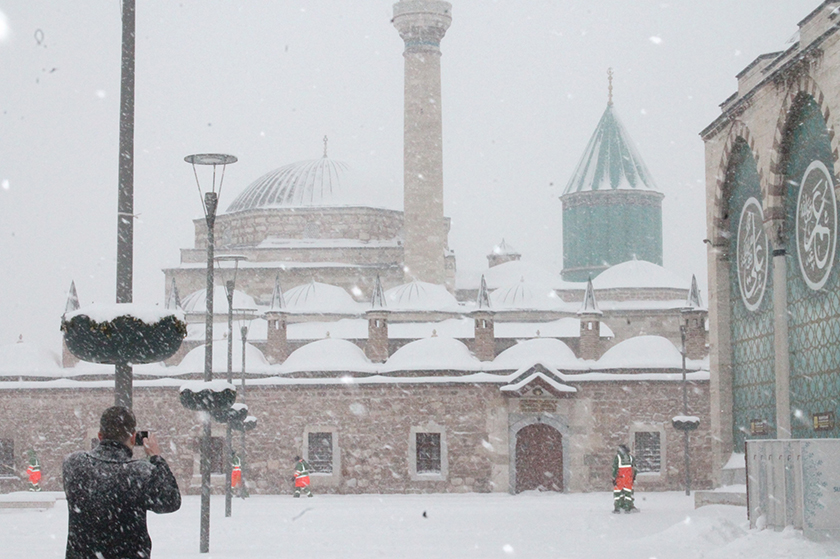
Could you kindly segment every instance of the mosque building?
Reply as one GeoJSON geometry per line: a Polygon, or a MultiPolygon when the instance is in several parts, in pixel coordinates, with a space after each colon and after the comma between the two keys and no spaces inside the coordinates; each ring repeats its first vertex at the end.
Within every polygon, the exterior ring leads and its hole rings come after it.
{"type": "Polygon", "coordinates": [[[840,58],[839,1],[825,0],[801,22],[793,44],[783,51],[762,54],[737,75],[738,90],[721,104],[721,114],[700,133],[705,143],[709,288],[710,356],[714,478],[720,480],[732,452],[744,452],[745,439],[792,439],[837,438],[840,434],[840,364],[837,349],[840,338],[840,272],[837,260],[837,203],[838,141],[834,131],[840,104],[840,81],[836,72],[840,58]]]}
{"type": "MultiPolygon", "coordinates": [[[[638,458],[640,487],[652,490],[679,489],[684,481],[683,434],[672,426],[672,417],[699,417],[699,428],[691,434],[691,474],[694,487],[712,487],[706,309],[695,282],[662,268],[662,195],[618,119],[611,92],[604,114],[562,194],[564,254],[562,276],[543,269],[503,240],[488,250],[488,268],[478,277],[459,276],[448,242],[449,219],[444,215],[440,76],[441,44],[452,20],[451,4],[437,0],[401,0],[394,5],[393,23],[405,43],[404,197],[401,211],[363,200],[368,178],[330,155],[326,141],[321,158],[279,166],[247,185],[216,219],[217,254],[241,256],[230,310],[222,280],[214,290],[214,373],[227,371],[228,312],[249,329],[231,331],[236,383],[259,427],[247,434],[245,477],[253,492],[288,493],[292,458],[299,453],[313,463],[315,492],[606,491],[611,487],[610,464],[618,444],[629,444],[638,458]],[[682,406],[683,389],[688,393],[688,410],[682,406]]],[[[113,372],[108,367],[80,362],[65,351],[62,367],[33,363],[24,344],[0,348],[0,448],[10,448],[14,469],[28,448],[39,450],[46,488],[58,488],[61,457],[94,439],[98,414],[112,400],[113,372]],[[33,425],[51,425],[44,441],[33,425]]],[[[196,219],[194,247],[182,249],[180,265],[164,270],[167,307],[184,310],[189,332],[180,351],[165,364],[134,366],[134,407],[149,427],[171,441],[173,471],[186,492],[199,488],[198,447],[200,420],[178,404],[178,387],[186,380],[201,378],[204,362],[206,223],[196,219]]],[[[222,424],[214,424],[213,487],[223,488],[222,424]]],[[[15,483],[0,476],[0,491],[15,483]]]]}

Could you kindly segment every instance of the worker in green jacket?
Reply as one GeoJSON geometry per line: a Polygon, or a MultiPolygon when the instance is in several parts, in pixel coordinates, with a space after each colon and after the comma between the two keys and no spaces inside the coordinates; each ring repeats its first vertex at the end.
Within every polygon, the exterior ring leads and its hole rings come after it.
{"type": "Polygon", "coordinates": [[[619,445],[618,451],[613,461],[613,468],[612,468],[614,491],[614,509],[613,513],[619,513],[623,510],[627,513],[640,511],[634,504],[634,494],[633,486],[637,473],[634,459],[626,445],[619,445]]]}

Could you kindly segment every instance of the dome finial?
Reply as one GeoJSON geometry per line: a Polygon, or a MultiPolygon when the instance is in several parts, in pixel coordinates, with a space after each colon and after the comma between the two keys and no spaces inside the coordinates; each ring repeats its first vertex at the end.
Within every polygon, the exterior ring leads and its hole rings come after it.
{"type": "Polygon", "coordinates": [[[608,105],[611,106],[613,105],[613,69],[610,67],[607,72],[608,78],[608,105]]]}
{"type": "Polygon", "coordinates": [[[323,139],[324,146],[324,150],[323,157],[326,158],[328,157],[327,154],[328,137],[325,135],[323,139]]]}

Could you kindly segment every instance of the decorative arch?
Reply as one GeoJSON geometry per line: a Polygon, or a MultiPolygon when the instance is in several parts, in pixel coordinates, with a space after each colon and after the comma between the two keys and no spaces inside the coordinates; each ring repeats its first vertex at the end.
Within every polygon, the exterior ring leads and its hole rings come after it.
{"type": "Polygon", "coordinates": [[[816,81],[809,74],[803,73],[790,84],[783,100],[776,126],[773,143],[770,152],[770,161],[767,194],[764,204],[766,222],[773,227],[767,231],[775,243],[780,243],[785,211],[784,200],[786,190],[784,183],[787,158],[785,137],[793,116],[791,112],[803,96],[810,96],[819,107],[828,130],[833,162],[833,173],[837,175],[840,149],[831,117],[831,109],[824,94],[816,81]]]}
{"type": "Polygon", "coordinates": [[[727,187],[727,173],[736,144],[741,141],[747,144],[755,159],[758,170],[762,193],[762,205],[766,205],[767,193],[759,152],[755,149],[755,142],[749,128],[743,121],[733,120],[729,130],[716,176],[716,181],[714,205],[712,239],[713,245],[720,249],[724,249],[729,245],[726,235],[728,231],[728,198],[730,194],[727,187]]]}

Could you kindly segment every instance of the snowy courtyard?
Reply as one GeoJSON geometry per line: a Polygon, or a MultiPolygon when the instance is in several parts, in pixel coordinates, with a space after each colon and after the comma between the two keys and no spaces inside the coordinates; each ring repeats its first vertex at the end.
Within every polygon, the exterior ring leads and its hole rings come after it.
{"type": "MultiPolygon", "coordinates": [[[[612,514],[611,493],[561,494],[556,493],[392,495],[318,495],[313,498],[294,499],[289,496],[256,496],[246,501],[234,500],[232,518],[224,518],[224,497],[212,497],[210,554],[202,555],[198,551],[200,497],[185,496],[181,510],[171,515],[148,514],[154,559],[198,558],[233,559],[288,557],[333,558],[569,558],[620,557],[624,559],[721,558],[732,559],[840,557],[840,542],[813,543],[794,530],[781,532],[749,530],[744,507],[711,506],[693,509],[693,498],[679,492],[636,494],[641,514],[612,514]]],[[[43,511],[0,508],[0,555],[5,558],[47,559],[64,557],[67,523],[66,501],[58,500],[53,508],[43,511]]]]}

